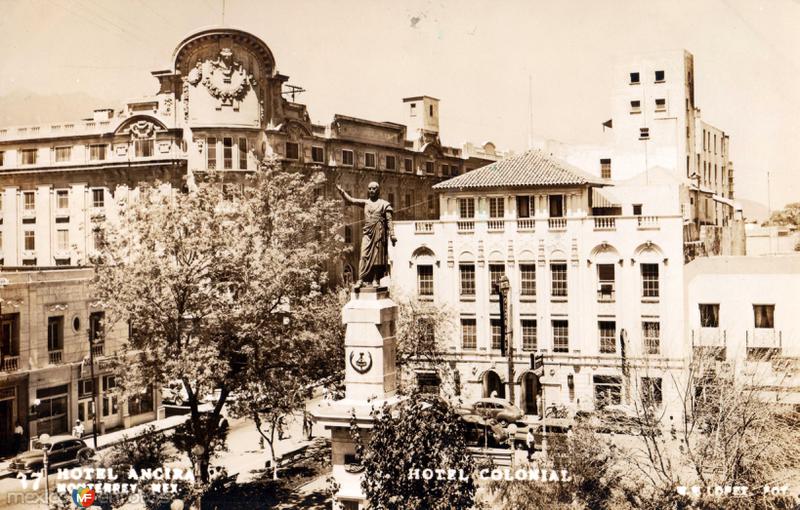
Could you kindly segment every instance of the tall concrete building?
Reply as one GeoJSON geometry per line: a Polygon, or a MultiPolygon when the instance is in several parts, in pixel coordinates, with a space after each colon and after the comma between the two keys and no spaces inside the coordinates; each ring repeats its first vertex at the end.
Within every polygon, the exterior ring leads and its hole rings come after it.
{"type": "Polygon", "coordinates": [[[535,149],[435,185],[440,192],[440,219],[397,223],[398,244],[393,251],[393,281],[405,294],[453,311],[451,334],[440,339],[445,359],[453,364],[467,401],[492,395],[506,396],[513,385],[516,404],[530,415],[543,415],[545,405],[560,404],[573,412],[629,401],[631,395],[645,387],[656,390],[668,415],[678,416],[677,394],[667,382],[680,375],[687,348],[683,335],[683,220],[675,187],[640,184],[610,186],[606,181],[535,149]],[[500,302],[491,287],[505,274],[510,282],[509,342],[514,345],[513,374],[509,374],[506,357],[501,354],[500,302]],[[542,357],[543,365],[534,367],[533,355],[542,357]]]}
{"type": "MultiPolygon", "coordinates": [[[[87,321],[103,312],[102,305],[92,298],[89,283],[91,272],[68,269],[85,266],[100,242],[98,224],[117,215],[118,202],[134,195],[139,184],[159,182],[181,189],[189,188],[211,170],[221,173],[224,183],[238,184],[266,156],[275,154],[286,168],[302,171],[322,171],[327,175],[326,193],[335,196],[334,184],[339,184],[353,195],[363,196],[370,181],[380,182],[384,197],[394,204],[398,219],[437,218],[439,205],[431,185],[499,159],[492,143],[485,144],[483,153],[442,145],[439,134],[439,100],[426,96],[405,99],[407,125],[336,114],[330,124],[313,123],[304,104],[294,101],[297,88],[287,87],[289,77],[278,72],[276,58],[265,42],[251,34],[231,28],[207,28],[190,35],[179,42],[164,66],[152,73],[157,83],[153,94],[125,102],[121,109],[101,108],[88,117],[33,126],[0,127],[0,273],[11,272],[9,287],[3,290],[0,375],[0,439],[10,435],[16,421],[31,422],[29,434],[65,431],[68,423],[89,415],[82,405],[86,390],[93,384],[103,394],[114,390],[107,361],[117,349],[109,345],[96,352],[98,374],[86,383],[85,359],[89,352],[87,321]],[[50,398],[57,387],[54,416],[30,408],[33,402],[50,398]],[[18,303],[18,309],[6,303],[9,299],[18,303]]],[[[344,278],[351,278],[358,266],[361,215],[350,210],[342,234],[353,250],[331,264],[344,278]]],[[[102,410],[105,426],[111,428],[137,421],[115,407],[102,410]]],[[[128,330],[108,324],[117,342],[128,330]]]]}

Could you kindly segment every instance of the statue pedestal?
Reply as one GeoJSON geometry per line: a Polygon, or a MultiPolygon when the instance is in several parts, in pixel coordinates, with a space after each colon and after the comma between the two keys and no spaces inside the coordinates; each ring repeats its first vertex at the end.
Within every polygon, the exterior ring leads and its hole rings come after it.
{"type": "Polygon", "coordinates": [[[369,429],[373,427],[372,411],[397,402],[398,398],[395,394],[397,382],[395,329],[397,317],[397,306],[390,298],[387,288],[366,287],[352,293],[351,298],[342,310],[343,322],[346,326],[345,341],[345,398],[337,401],[325,400],[310,410],[316,421],[331,431],[332,453],[332,473],[340,487],[334,498],[333,510],[365,509],[366,501],[361,486],[362,472],[354,462],[355,446],[350,434],[351,423],[354,419],[363,443],[369,441],[369,429]]]}

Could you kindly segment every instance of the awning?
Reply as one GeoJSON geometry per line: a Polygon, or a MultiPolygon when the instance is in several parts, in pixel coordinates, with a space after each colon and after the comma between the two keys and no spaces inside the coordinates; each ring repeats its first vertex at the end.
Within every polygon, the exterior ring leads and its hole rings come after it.
{"type": "Polygon", "coordinates": [[[720,195],[716,194],[712,195],[712,200],[726,205],[734,209],[736,208],[735,202],[731,200],[724,197],[720,195]]]}
{"type": "Polygon", "coordinates": [[[621,207],[622,201],[612,187],[599,188],[595,187],[592,190],[592,207],[603,208],[621,207]]]}

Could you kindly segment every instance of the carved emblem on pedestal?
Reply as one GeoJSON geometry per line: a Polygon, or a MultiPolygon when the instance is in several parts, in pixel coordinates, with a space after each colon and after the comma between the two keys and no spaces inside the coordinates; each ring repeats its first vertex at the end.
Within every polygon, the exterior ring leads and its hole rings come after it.
{"type": "Polygon", "coordinates": [[[171,114],[172,110],[173,103],[173,99],[168,97],[169,98],[165,98],[163,102],[162,113],[167,116],[171,114]]]}
{"type": "Polygon", "coordinates": [[[153,137],[156,131],[156,127],[154,123],[144,120],[142,120],[135,123],[130,126],[130,133],[132,139],[148,139],[153,137]]]}
{"type": "Polygon", "coordinates": [[[368,352],[362,352],[364,351],[358,353],[358,357],[356,358],[356,352],[351,352],[349,357],[349,361],[352,368],[357,372],[361,374],[367,373],[371,368],[373,363],[371,354],[368,352]]]}

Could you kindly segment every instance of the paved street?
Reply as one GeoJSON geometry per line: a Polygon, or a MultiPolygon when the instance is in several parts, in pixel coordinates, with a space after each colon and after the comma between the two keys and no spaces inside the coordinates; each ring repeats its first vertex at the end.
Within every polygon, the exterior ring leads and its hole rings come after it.
{"type": "MultiPolygon", "coordinates": [[[[230,427],[228,438],[228,451],[222,453],[212,461],[212,466],[224,466],[229,474],[238,474],[237,484],[245,484],[270,475],[265,471],[265,462],[272,458],[267,444],[263,450],[259,446],[260,435],[250,420],[228,418],[230,427]]],[[[44,487],[42,483],[35,492],[32,487],[32,481],[27,481],[27,488],[23,488],[22,480],[12,477],[0,479],[0,508],[25,510],[46,509],[44,502],[44,487]]],[[[279,456],[310,443],[302,435],[302,413],[286,419],[286,437],[275,445],[279,456]]],[[[326,474],[313,480],[297,491],[300,497],[312,495],[316,492],[324,491],[326,474]]],[[[102,456],[103,447],[119,440],[122,433],[131,434],[140,431],[144,426],[101,436],[98,441],[102,456]]],[[[172,417],[155,422],[159,428],[172,428],[184,417],[172,417]]],[[[170,465],[187,468],[190,464],[187,457],[183,456],[170,465]]],[[[55,492],[56,484],[55,476],[50,475],[50,490],[55,492]]],[[[315,436],[322,435],[326,432],[315,425],[313,432],[315,436]]],[[[318,402],[318,398],[310,401],[309,405],[318,402]]]]}

